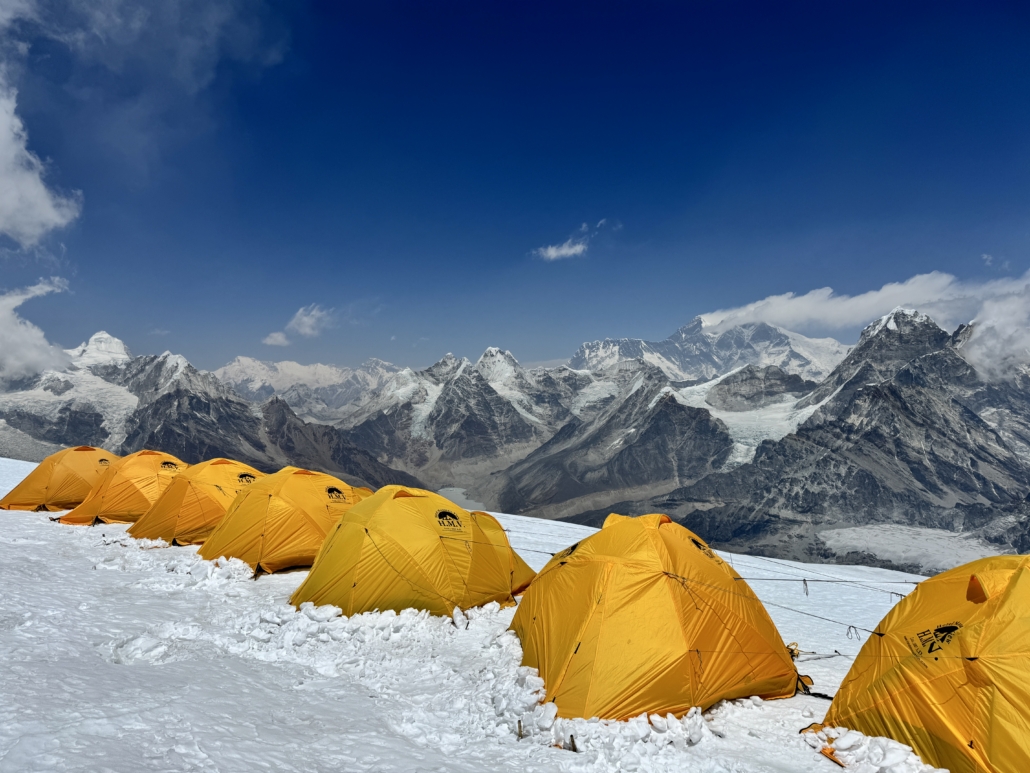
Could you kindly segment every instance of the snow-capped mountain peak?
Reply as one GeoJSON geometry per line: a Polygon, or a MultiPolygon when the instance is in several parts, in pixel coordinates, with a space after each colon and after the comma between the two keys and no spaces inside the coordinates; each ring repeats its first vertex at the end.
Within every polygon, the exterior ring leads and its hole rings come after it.
{"type": "Polygon", "coordinates": [[[747,365],[759,367],[775,366],[808,379],[821,380],[846,356],[850,348],[831,338],[814,339],[761,322],[750,322],[726,328],[706,325],[702,317],[697,317],[663,341],[654,342],[635,339],[610,339],[583,344],[570,361],[570,367],[594,371],[603,370],[621,361],[638,359],[660,368],[669,378],[676,380],[710,379],[747,365]]]}
{"type": "Polygon", "coordinates": [[[323,423],[330,423],[340,419],[347,411],[349,406],[364,395],[382,386],[399,371],[398,367],[374,357],[355,369],[319,363],[304,365],[291,361],[269,362],[241,356],[213,372],[215,376],[245,398],[254,401],[263,401],[275,395],[281,396],[302,419],[323,423]]]}
{"type": "Polygon", "coordinates": [[[490,385],[501,384],[510,385],[525,380],[525,371],[511,352],[494,347],[488,347],[476,363],[475,368],[490,385]]]}
{"type": "Polygon", "coordinates": [[[470,361],[464,357],[459,358],[448,351],[439,361],[423,371],[431,379],[438,383],[451,378],[461,373],[467,367],[471,365],[470,361]]]}
{"type": "Polygon", "coordinates": [[[277,393],[285,391],[294,386],[303,385],[313,389],[330,386],[344,382],[354,372],[350,369],[317,363],[310,365],[305,365],[292,361],[269,362],[243,356],[239,356],[213,373],[222,381],[235,387],[244,394],[265,391],[277,393]]]}
{"type": "Polygon", "coordinates": [[[89,340],[72,349],[65,350],[72,360],[72,365],[79,368],[87,368],[97,365],[108,365],[128,362],[132,356],[124,342],[104,331],[99,331],[91,336],[89,340]]]}
{"type": "Polygon", "coordinates": [[[895,332],[927,326],[937,329],[939,328],[934,320],[926,314],[914,309],[897,307],[889,313],[870,324],[862,331],[861,339],[870,338],[878,335],[884,331],[895,332]]]}

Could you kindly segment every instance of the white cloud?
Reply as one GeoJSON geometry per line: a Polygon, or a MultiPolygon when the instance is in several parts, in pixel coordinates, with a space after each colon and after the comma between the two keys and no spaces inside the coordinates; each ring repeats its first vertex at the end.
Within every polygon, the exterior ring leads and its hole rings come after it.
{"type": "Polygon", "coordinates": [[[557,245],[549,245],[534,250],[534,254],[546,261],[553,261],[567,258],[578,257],[586,254],[588,247],[588,242],[584,239],[576,239],[570,238],[564,243],[557,245]]]}
{"type": "Polygon", "coordinates": [[[761,321],[799,332],[854,329],[868,323],[898,307],[915,308],[929,315],[943,328],[950,331],[962,323],[974,322],[974,333],[963,352],[988,376],[1012,369],[1013,364],[1030,362],[1030,271],[1020,277],[1010,277],[981,282],[960,280],[952,275],[940,272],[917,275],[903,282],[889,283],[878,289],[856,295],[838,294],[828,287],[817,289],[801,295],[790,293],[773,296],[739,307],[702,314],[706,327],[723,328],[747,322],[761,321]]]}
{"type": "Polygon", "coordinates": [[[981,255],[981,259],[985,265],[989,267],[993,265],[993,261],[994,259],[992,255],[985,253],[981,255]]]}
{"type": "MultiPolygon", "coordinates": [[[[603,217],[593,228],[587,222],[583,222],[570,238],[560,244],[543,246],[532,251],[532,254],[546,261],[550,262],[563,259],[579,257],[585,255],[588,251],[591,240],[599,234],[607,225],[608,219],[603,217]]],[[[617,230],[621,228],[621,224],[616,224],[611,230],[617,230]]]]}
{"type": "Polygon", "coordinates": [[[290,341],[284,332],[276,331],[266,336],[262,341],[263,344],[271,346],[289,346],[290,341]]]}
{"type": "Polygon", "coordinates": [[[65,196],[48,187],[45,181],[45,164],[28,147],[28,136],[24,126],[16,111],[17,91],[7,83],[5,70],[0,64],[0,232],[16,241],[23,247],[33,247],[48,232],[65,226],[78,217],[81,209],[81,194],[75,193],[65,196]]]}
{"type": "MultiPolygon", "coordinates": [[[[310,304],[299,309],[285,326],[286,330],[301,336],[311,338],[319,336],[325,330],[333,326],[336,321],[335,309],[326,309],[318,304],[310,304]]],[[[290,346],[291,341],[284,331],[276,331],[268,335],[262,340],[263,344],[271,346],[290,346]]]]}
{"type": "Polygon", "coordinates": [[[56,292],[64,292],[69,288],[65,279],[56,278],[42,279],[35,285],[0,295],[0,381],[7,381],[32,375],[47,369],[64,368],[71,359],[63,350],[49,343],[41,329],[18,314],[17,309],[28,300],[56,292]]]}
{"type": "Polygon", "coordinates": [[[1002,378],[1012,373],[1018,368],[1030,363],[1030,282],[1026,282],[1022,289],[1003,295],[986,299],[976,318],[972,335],[963,350],[966,357],[981,373],[993,378],[1002,378]]]}
{"type": "Polygon", "coordinates": [[[266,0],[63,0],[0,0],[0,198],[0,231],[30,247],[46,233],[75,219],[81,207],[81,194],[55,192],[45,184],[45,165],[28,150],[23,123],[15,113],[16,87],[47,82],[64,100],[54,104],[75,125],[76,139],[107,155],[104,161],[121,160],[132,173],[145,177],[159,161],[165,147],[211,129],[210,102],[200,95],[212,85],[225,61],[261,69],[282,61],[287,38],[266,0]],[[40,40],[50,47],[61,46],[68,55],[57,70],[36,67],[36,63],[52,55],[29,57],[29,51],[41,51],[40,40]]]}
{"type": "Polygon", "coordinates": [[[286,329],[305,337],[317,337],[326,329],[332,326],[334,321],[334,310],[324,308],[317,304],[311,304],[299,309],[287,325],[286,329]]]}

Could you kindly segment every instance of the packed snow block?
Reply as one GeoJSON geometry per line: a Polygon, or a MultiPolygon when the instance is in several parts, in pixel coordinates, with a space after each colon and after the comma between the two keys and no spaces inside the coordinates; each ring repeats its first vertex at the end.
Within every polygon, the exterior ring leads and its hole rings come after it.
{"type": "Polygon", "coordinates": [[[468,512],[442,496],[426,490],[389,485],[349,510],[340,520],[324,544],[308,577],[292,596],[291,603],[298,607],[305,602],[338,606],[347,616],[365,612],[416,608],[443,617],[494,601],[507,606],[529,585],[535,573],[511,547],[503,529],[494,517],[484,512],[468,512]]]}
{"type": "Polygon", "coordinates": [[[722,700],[754,696],[770,699],[794,696],[799,678],[789,652],[767,612],[746,582],[699,538],[664,515],[652,514],[633,518],[612,514],[599,532],[555,555],[537,576],[524,597],[510,627],[523,643],[523,665],[537,668],[545,682],[548,700],[554,702],[562,718],[630,719],[643,713],[682,716],[693,707],[707,708],[722,700]]]}
{"type": "Polygon", "coordinates": [[[330,530],[350,508],[372,493],[369,489],[352,487],[335,477],[290,466],[246,486],[231,503],[225,515],[202,545],[199,554],[203,559],[239,558],[257,571],[272,572],[311,565],[330,530]]]}
{"type": "Polygon", "coordinates": [[[167,488],[175,476],[187,469],[188,465],[172,455],[155,451],[143,450],[111,463],[85,501],[66,515],[60,518],[61,523],[79,525],[92,525],[96,523],[133,523],[145,514],[167,488]]]}
{"type": "Polygon", "coordinates": [[[148,511],[127,532],[137,539],[161,539],[170,544],[201,544],[217,526],[238,494],[264,474],[244,463],[222,458],[216,458],[192,466],[175,477],[167,489],[148,511]]]}
{"type": "Polygon", "coordinates": [[[111,464],[121,458],[103,449],[90,446],[78,446],[63,450],[47,457],[20,483],[0,500],[0,510],[56,511],[69,510],[78,506],[87,498],[111,464]]]}
{"type": "Polygon", "coordinates": [[[925,580],[887,614],[864,644],[827,713],[823,727],[849,728],[871,736],[885,736],[912,747],[926,763],[958,773],[1023,771],[1030,754],[1030,616],[1030,556],[1004,555],[977,560],[925,580]]]}

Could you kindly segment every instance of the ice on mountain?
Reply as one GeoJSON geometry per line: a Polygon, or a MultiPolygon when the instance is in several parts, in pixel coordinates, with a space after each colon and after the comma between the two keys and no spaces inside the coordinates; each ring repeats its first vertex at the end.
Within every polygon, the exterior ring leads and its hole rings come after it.
{"type": "Polygon", "coordinates": [[[89,340],[73,349],[65,350],[70,357],[74,366],[80,368],[87,368],[98,365],[106,365],[123,363],[131,360],[131,355],[126,345],[119,339],[102,330],[91,336],[89,340]]]}

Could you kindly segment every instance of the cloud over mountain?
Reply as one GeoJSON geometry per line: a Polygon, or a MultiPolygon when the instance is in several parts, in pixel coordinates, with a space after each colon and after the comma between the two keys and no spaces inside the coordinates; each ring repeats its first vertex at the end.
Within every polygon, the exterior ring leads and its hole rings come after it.
{"type": "Polygon", "coordinates": [[[0,295],[0,383],[35,374],[45,369],[65,366],[70,360],[62,349],[51,344],[41,329],[18,314],[17,309],[28,300],[56,292],[65,292],[68,288],[67,280],[55,277],[48,279],[42,279],[35,285],[0,295]]]}
{"type": "Polygon", "coordinates": [[[839,330],[860,326],[899,307],[915,308],[928,314],[941,326],[950,330],[963,323],[976,322],[975,331],[966,348],[966,355],[988,374],[997,375],[1017,364],[1030,362],[1030,271],[1018,277],[1008,277],[985,281],[961,280],[950,274],[937,271],[914,276],[902,282],[888,283],[877,289],[855,295],[839,294],[829,287],[819,288],[800,295],[789,293],[771,296],[739,307],[719,310],[702,315],[706,326],[727,328],[746,322],[764,322],[793,330],[839,330]]]}

